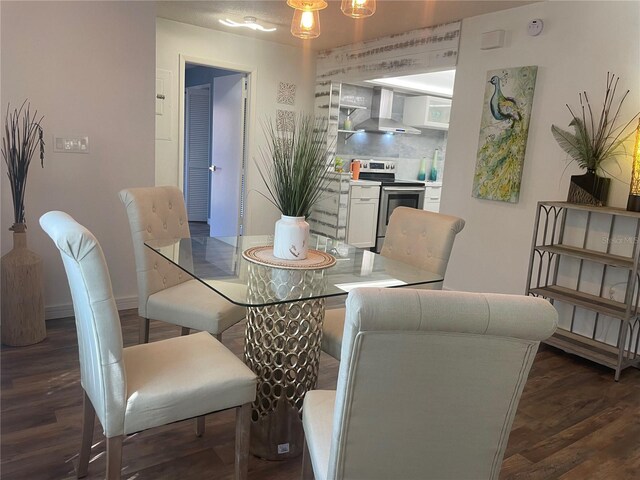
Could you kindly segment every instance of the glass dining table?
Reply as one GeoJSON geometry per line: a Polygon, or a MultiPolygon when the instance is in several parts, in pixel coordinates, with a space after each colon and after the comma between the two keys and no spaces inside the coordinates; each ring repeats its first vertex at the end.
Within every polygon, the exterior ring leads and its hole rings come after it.
{"type": "Polygon", "coordinates": [[[330,255],[337,261],[331,267],[318,269],[280,268],[266,265],[244,257],[242,253],[252,248],[273,244],[273,235],[228,237],[195,237],[170,240],[149,240],[144,244],[211,289],[213,294],[218,294],[234,304],[247,307],[247,318],[244,348],[244,361],[258,376],[257,395],[252,407],[251,438],[250,450],[255,455],[266,459],[277,460],[297,456],[302,452],[304,435],[302,428],[301,411],[305,393],[316,386],[320,359],[325,300],[330,297],[346,296],[351,289],[359,287],[407,287],[443,282],[443,276],[325,237],[311,234],[309,248],[330,255]]]}

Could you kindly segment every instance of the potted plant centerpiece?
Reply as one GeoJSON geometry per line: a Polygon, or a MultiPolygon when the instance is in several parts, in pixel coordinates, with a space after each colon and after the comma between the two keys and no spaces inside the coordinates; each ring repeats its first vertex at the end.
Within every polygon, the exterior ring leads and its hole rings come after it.
{"type": "Polygon", "coordinates": [[[309,226],[306,220],[313,207],[319,200],[328,179],[328,167],[327,122],[302,113],[286,128],[269,120],[263,126],[268,142],[266,149],[261,152],[262,163],[257,163],[259,173],[266,185],[268,193],[265,197],[281,212],[281,219],[276,222],[275,229],[273,253],[278,258],[288,260],[306,260],[308,249],[309,226]]]}
{"type": "Polygon", "coordinates": [[[581,169],[586,170],[585,174],[572,176],[567,201],[574,203],[582,203],[600,206],[606,205],[610,182],[610,178],[602,177],[602,173],[609,174],[603,165],[605,161],[615,158],[626,140],[632,132],[627,135],[623,133],[639,114],[634,115],[630,121],[621,126],[618,121],[622,105],[629,92],[629,89],[616,101],[616,93],[619,77],[607,72],[606,92],[602,106],[593,111],[587,92],[579,93],[580,110],[574,111],[568,104],[566,105],[572,118],[568,126],[573,127],[573,133],[552,125],[551,131],[558,144],[581,169]]]}
{"type": "Polygon", "coordinates": [[[25,196],[27,175],[32,158],[38,152],[43,167],[44,153],[44,144],[41,124],[43,117],[38,118],[37,111],[32,113],[26,100],[19,109],[7,109],[1,149],[1,153],[7,167],[7,172],[10,182],[13,203],[14,221],[12,228],[14,245],[12,250],[1,258],[2,326],[2,343],[14,346],[30,345],[42,341],[47,334],[44,319],[43,283],[43,271],[42,260],[38,255],[27,248],[25,212],[25,196]]]}

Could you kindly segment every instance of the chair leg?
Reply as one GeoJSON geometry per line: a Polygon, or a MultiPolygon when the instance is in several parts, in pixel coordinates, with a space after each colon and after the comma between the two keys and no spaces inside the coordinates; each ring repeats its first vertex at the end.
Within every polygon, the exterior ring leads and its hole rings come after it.
{"type": "Polygon", "coordinates": [[[190,328],[186,327],[182,327],[181,330],[181,334],[182,336],[189,335],[190,331],[190,328]]]}
{"type": "Polygon", "coordinates": [[[149,341],[149,326],[150,322],[148,318],[141,318],[139,324],[139,344],[148,343],[149,341]]]}
{"type": "Polygon", "coordinates": [[[77,473],[77,478],[82,478],[86,476],[88,472],[88,467],[90,456],[94,430],[95,416],[95,410],[87,394],[83,390],[83,421],[82,436],[77,473]]]}
{"type": "Polygon", "coordinates": [[[251,404],[247,403],[236,408],[236,429],[235,452],[235,480],[246,480],[248,472],[249,445],[250,437],[251,404]]]}
{"type": "Polygon", "coordinates": [[[196,437],[200,437],[204,434],[205,430],[205,417],[204,415],[196,418],[196,437]]]}
{"type": "Polygon", "coordinates": [[[106,480],[120,480],[121,476],[122,450],[123,435],[107,438],[107,457],[106,480]]]}
{"type": "Polygon", "coordinates": [[[302,474],[301,476],[302,480],[313,480],[315,478],[309,452],[308,447],[305,440],[304,444],[302,464],[302,474]]]}

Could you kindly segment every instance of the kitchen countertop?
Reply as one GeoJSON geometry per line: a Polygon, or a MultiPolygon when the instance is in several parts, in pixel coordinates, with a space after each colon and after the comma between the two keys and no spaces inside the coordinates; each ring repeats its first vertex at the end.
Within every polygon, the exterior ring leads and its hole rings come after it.
{"type": "Polygon", "coordinates": [[[380,181],[362,180],[350,180],[350,185],[361,186],[380,186],[381,182],[380,181]]]}

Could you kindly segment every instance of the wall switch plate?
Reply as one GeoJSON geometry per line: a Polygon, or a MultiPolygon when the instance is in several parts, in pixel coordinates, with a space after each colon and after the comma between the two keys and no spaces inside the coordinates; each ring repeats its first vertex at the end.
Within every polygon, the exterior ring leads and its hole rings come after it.
{"type": "Polygon", "coordinates": [[[89,153],[89,136],[72,136],[66,137],[58,136],[54,136],[53,147],[53,152],[64,153],[89,153]]]}

